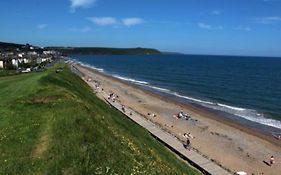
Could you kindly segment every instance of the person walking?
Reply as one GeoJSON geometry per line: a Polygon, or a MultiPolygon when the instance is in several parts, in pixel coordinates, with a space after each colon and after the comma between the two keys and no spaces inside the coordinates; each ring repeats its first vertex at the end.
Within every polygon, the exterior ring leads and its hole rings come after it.
{"type": "Polygon", "coordinates": [[[271,156],[270,161],[270,166],[272,166],[275,162],[274,156],[271,156]]]}
{"type": "Polygon", "coordinates": [[[191,148],[190,147],[191,143],[189,138],[187,138],[186,145],[186,149],[190,150],[191,148]]]}

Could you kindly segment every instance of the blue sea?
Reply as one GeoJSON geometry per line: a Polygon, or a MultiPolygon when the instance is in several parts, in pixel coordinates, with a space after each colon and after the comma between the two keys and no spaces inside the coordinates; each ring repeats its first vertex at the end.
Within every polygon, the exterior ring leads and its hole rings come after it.
{"type": "Polygon", "coordinates": [[[194,55],[104,55],[71,55],[71,58],[76,60],[87,66],[120,79],[160,93],[166,95],[173,96],[184,101],[217,111],[219,111],[232,115],[234,120],[248,121],[258,127],[268,127],[273,128],[273,131],[280,131],[281,127],[281,58],[262,57],[220,56],[194,55]]]}

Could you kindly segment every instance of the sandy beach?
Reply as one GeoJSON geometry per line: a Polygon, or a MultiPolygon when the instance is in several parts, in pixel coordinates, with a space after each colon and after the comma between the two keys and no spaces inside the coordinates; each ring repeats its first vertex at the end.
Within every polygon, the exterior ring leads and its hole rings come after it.
{"type": "MultiPolygon", "coordinates": [[[[258,174],[279,175],[281,171],[281,141],[268,136],[253,129],[242,126],[229,120],[223,119],[208,111],[195,106],[180,103],[145,90],[141,88],[118,79],[108,76],[89,68],[82,66],[72,61],[71,66],[75,66],[84,76],[85,81],[95,90],[98,83],[100,89],[107,93],[113,93],[119,96],[117,100],[127,108],[131,109],[141,114],[146,118],[161,126],[163,129],[184,141],[185,140],[184,133],[190,133],[193,137],[191,141],[192,148],[227,169],[233,172],[240,171],[244,171],[250,174],[258,174]],[[190,115],[192,119],[186,120],[174,116],[181,111],[190,115]],[[275,158],[275,164],[270,167],[267,165],[272,154],[275,158]]],[[[98,97],[100,91],[96,91],[98,97]]]]}

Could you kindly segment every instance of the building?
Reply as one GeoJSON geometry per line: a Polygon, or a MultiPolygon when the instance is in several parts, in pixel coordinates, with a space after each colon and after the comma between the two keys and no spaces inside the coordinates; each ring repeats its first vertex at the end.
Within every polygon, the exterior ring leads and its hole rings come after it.
{"type": "Polygon", "coordinates": [[[4,67],[4,61],[2,60],[0,60],[0,69],[3,69],[4,67]]]}
{"type": "Polygon", "coordinates": [[[12,65],[13,67],[18,68],[18,59],[14,58],[12,60],[12,65]]]}
{"type": "Polygon", "coordinates": [[[19,57],[18,62],[22,64],[22,63],[26,63],[24,64],[29,63],[29,60],[26,58],[20,58],[19,57]]]}

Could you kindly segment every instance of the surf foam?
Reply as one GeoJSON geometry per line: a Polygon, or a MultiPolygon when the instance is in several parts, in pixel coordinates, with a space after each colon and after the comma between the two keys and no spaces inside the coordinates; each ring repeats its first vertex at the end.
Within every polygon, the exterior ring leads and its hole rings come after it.
{"type": "Polygon", "coordinates": [[[149,85],[149,83],[145,81],[136,80],[131,78],[125,77],[118,75],[114,74],[116,75],[113,75],[113,77],[126,81],[141,85],[149,85]]]}

